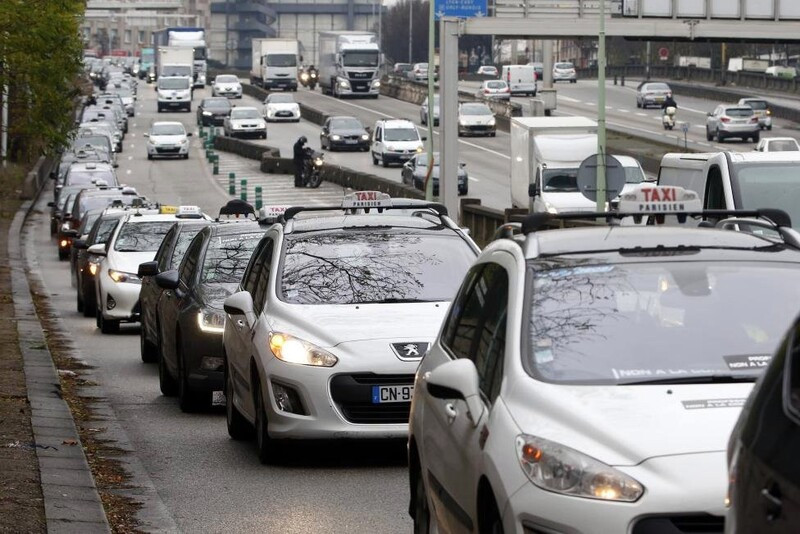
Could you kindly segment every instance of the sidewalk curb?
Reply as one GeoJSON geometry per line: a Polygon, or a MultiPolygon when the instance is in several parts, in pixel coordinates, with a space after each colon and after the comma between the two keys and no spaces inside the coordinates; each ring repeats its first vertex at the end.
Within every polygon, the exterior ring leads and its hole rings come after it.
{"type": "Polygon", "coordinates": [[[20,351],[23,357],[27,394],[31,407],[31,421],[40,473],[48,533],[84,532],[89,533],[107,533],[111,531],[69,407],[61,396],[59,379],[52,357],[47,347],[43,329],[35,310],[26,274],[21,242],[23,225],[35,202],[27,200],[18,210],[9,229],[8,250],[11,273],[12,290],[20,351]]]}
{"type": "MultiPolygon", "coordinates": [[[[92,369],[81,370],[82,377],[96,384],[80,388],[82,394],[93,398],[93,407],[98,423],[104,429],[97,435],[103,439],[113,442],[116,447],[126,452],[125,456],[117,458],[130,478],[128,487],[114,493],[137,500],[142,506],[136,514],[140,530],[150,533],[178,533],[179,529],[175,521],[162,500],[122,426],[119,421],[96,371],[92,369]]],[[[34,240],[25,238],[25,233],[31,230],[30,226],[26,227],[27,217],[33,211],[36,201],[24,204],[20,211],[25,211],[19,234],[14,246],[18,248],[17,257],[33,279],[40,283],[46,291],[47,285],[38,270],[37,261],[33,252],[34,240]]],[[[64,326],[60,316],[55,316],[52,320],[56,326],[55,330],[71,339],[69,332],[64,326]]],[[[75,347],[71,351],[73,357],[82,361],[81,348],[75,347]]],[[[25,271],[21,271],[27,291],[25,297],[30,301],[30,289],[25,275],[25,271]]],[[[74,419],[65,404],[70,422],[74,429],[74,419]]],[[[42,328],[33,310],[35,323],[40,332],[42,328]]],[[[91,532],[81,528],[69,532],[91,532]]],[[[47,351],[47,358],[52,366],[52,358],[47,351]]],[[[17,269],[12,261],[12,275],[17,269]]],[[[18,213],[14,220],[17,224],[18,213]]],[[[32,301],[28,306],[33,309],[32,301]]],[[[58,376],[53,379],[58,383],[58,376]]],[[[36,425],[33,432],[36,436],[36,425]]],[[[15,306],[17,301],[15,290],[15,306]]]]}

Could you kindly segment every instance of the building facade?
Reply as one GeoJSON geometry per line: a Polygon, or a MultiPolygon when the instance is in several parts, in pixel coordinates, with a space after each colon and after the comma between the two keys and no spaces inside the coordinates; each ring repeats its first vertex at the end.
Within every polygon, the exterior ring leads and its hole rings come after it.
{"type": "Polygon", "coordinates": [[[277,37],[273,24],[276,19],[275,10],[264,0],[212,0],[210,4],[210,13],[208,29],[208,46],[209,60],[212,65],[227,65],[234,68],[249,70],[251,61],[251,42],[252,38],[277,37]]]}

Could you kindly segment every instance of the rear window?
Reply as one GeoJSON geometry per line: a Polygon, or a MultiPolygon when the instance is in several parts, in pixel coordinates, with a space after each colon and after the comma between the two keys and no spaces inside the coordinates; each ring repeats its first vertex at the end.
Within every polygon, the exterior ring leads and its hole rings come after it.
{"type": "Polygon", "coordinates": [[[764,110],[768,109],[768,103],[763,100],[751,100],[745,102],[746,105],[755,110],[764,110]]]}
{"type": "Polygon", "coordinates": [[[486,86],[492,89],[501,89],[506,87],[506,83],[504,82],[497,81],[493,82],[487,82],[486,86]]]}
{"type": "Polygon", "coordinates": [[[571,63],[556,63],[554,68],[561,69],[573,69],[575,66],[571,63]]]}
{"type": "Polygon", "coordinates": [[[65,183],[68,185],[90,185],[99,180],[105,180],[108,185],[117,185],[117,182],[114,173],[109,171],[73,171],[68,172],[65,183]]]}
{"type": "Polygon", "coordinates": [[[732,117],[745,117],[752,116],[754,113],[752,108],[727,108],[725,111],[725,115],[732,117]]]}
{"type": "Polygon", "coordinates": [[[464,275],[475,258],[474,252],[460,237],[452,235],[411,234],[371,228],[293,236],[288,237],[279,278],[278,293],[281,299],[292,304],[355,304],[405,302],[430,302],[451,300],[459,286],[464,275]]]}
{"type": "Polygon", "coordinates": [[[645,85],[644,89],[647,91],[670,91],[670,89],[668,85],[661,83],[656,83],[654,84],[649,84],[645,85]]]}

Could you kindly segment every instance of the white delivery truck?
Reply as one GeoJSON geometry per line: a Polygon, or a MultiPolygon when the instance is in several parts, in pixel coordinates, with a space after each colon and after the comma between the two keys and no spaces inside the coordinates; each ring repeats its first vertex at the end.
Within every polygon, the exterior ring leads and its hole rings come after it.
{"type": "Polygon", "coordinates": [[[203,28],[168,28],[168,46],[187,48],[192,50],[193,54],[193,87],[204,87],[207,80],[207,69],[205,31],[203,28]]]}
{"type": "Polygon", "coordinates": [[[323,92],[337,97],[350,96],[367,96],[378,98],[380,91],[380,76],[379,69],[383,59],[377,37],[374,33],[353,31],[326,31],[319,33],[318,45],[319,65],[319,82],[323,92]]]}
{"type": "Polygon", "coordinates": [[[193,48],[163,46],[158,48],[156,57],[157,65],[157,75],[159,78],[164,77],[187,77],[192,85],[194,78],[193,74],[194,70],[193,62],[194,58],[193,48]]]}
{"type": "Polygon", "coordinates": [[[289,39],[267,38],[259,39],[255,37],[252,41],[252,58],[250,78],[251,84],[259,86],[268,90],[277,89],[296,91],[298,86],[298,66],[300,59],[300,44],[298,40],[289,39]]]}
{"type": "Polygon", "coordinates": [[[597,153],[597,122],[584,117],[516,117],[511,119],[511,201],[513,207],[527,208],[532,212],[594,211],[596,206],[579,191],[577,183],[577,173],[582,161],[588,157],[597,153]]]}
{"type": "Polygon", "coordinates": [[[537,77],[534,65],[502,65],[501,79],[507,82],[509,86],[512,95],[525,95],[536,96],[537,90],[537,77]]]}

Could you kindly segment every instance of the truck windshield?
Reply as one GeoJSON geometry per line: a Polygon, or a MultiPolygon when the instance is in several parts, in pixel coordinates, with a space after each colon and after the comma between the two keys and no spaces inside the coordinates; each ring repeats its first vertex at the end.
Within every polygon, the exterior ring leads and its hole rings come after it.
{"type": "Polygon", "coordinates": [[[187,65],[169,65],[163,67],[161,76],[166,77],[190,77],[192,74],[192,68],[187,65]]]}
{"type": "Polygon", "coordinates": [[[177,78],[173,79],[158,79],[158,85],[159,89],[180,90],[189,89],[189,80],[186,78],[177,78]]]}
{"type": "Polygon", "coordinates": [[[265,62],[266,66],[273,67],[293,67],[297,66],[297,59],[296,55],[292,54],[269,54],[265,56],[265,62]]]}
{"type": "Polygon", "coordinates": [[[204,47],[195,47],[194,50],[194,60],[206,60],[206,48],[204,47]]]}
{"type": "Polygon", "coordinates": [[[780,163],[782,164],[767,163],[740,165],[733,165],[733,187],[738,209],[757,209],[765,206],[783,210],[790,215],[794,229],[800,228],[800,164],[793,162],[780,163]]]}
{"type": "Polygon", "coordinates": [[[363,52],[348,52],[343,55],[342,64],[346,67],[377,67],[379,62],[379,54],[376,52],[365,51],[363,52]]]}
{"type": "Polygon", "coordinates": [[[577,177],[578,169],[545,169],[543,173],[543,192],[578,192],[577,177]]]}

